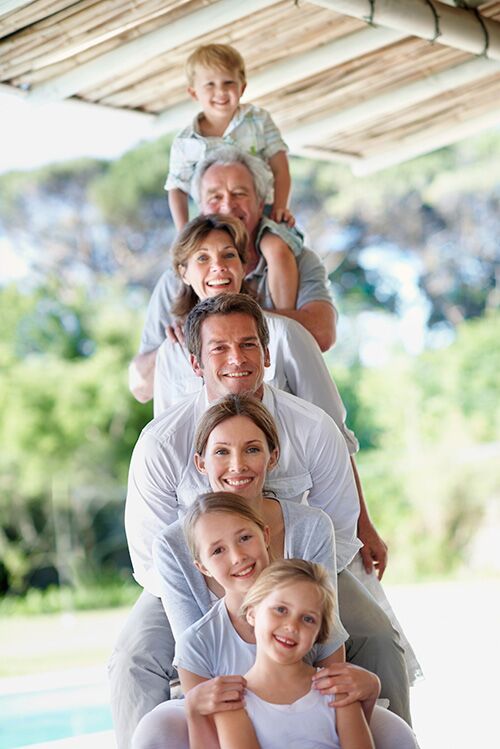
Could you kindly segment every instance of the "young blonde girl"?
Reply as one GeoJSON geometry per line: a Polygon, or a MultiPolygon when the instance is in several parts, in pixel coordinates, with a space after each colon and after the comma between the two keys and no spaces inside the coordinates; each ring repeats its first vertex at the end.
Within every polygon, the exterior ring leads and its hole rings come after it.
{"type": "Polygon", "coordinates": [[[310,686],[315,669],[303,659],[314,645],[328,640],[334,627],[335,594],[326,570],[320,565],[298,559],[279,560],[264,569],[246,596],[240,611],[248,624],[252,626],[256,642],[256,661],[246,674],[245,707],[234,712],[217,713],[214,717],[220,749],[280,749],[284,746],[304,749],[310,746],[316,749],[374,749],[373,740],[360,703],[354,702],[342,708],[332,709],[331,698],[325,698],[310,686]]]}

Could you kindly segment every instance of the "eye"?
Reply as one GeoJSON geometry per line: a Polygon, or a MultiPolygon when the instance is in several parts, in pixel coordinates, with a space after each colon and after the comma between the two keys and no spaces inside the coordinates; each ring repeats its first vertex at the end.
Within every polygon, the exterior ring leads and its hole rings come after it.
{"type": "Polygon", "coordinates": [[[255,342],[250,341],[242,343],[242,348],[253,349],[257,347],[257,343],[255,342]]]}
{"type": "Polygon", "coordinates": [[[226,258],[232,258],[236,257],[237,254],[236,251],[232,250],[231,251],[227,251],[224,256],[226,258]]]}
{"type": "Polygon", "coordinates": [[[212,552],[212,556],[219,555],[223,552],[223,547],[219,546],[220,547],[216,547],[212,552]]]}
{"type": "Polygon", "coordinates": [[[308,615],[304,615],[303,619],[305,623],[314,625],[316,622],[315,618],[312,616],[308,615]]]}
{"type": "Polygon", "coordinates": [[[240,537],[240,541],[241,541],[245,542],[250,540],[254,537],[250,534],[244,534],[240,537]]]}
{"type": "Polygon", "coordinates": [[[276,613],[281,614],[279,615],[286,614],[286,607],[282,605],[277,605],[275,608],[276,613]]]}
{"type": "Polygon", "coordinates": [[[196,256],[196,261],[199,263],[203,263],[207,261],[208,259],[208,255],[204,254],[201,254],[196,256]]]}
{"type": "Polygon", "coordinates": [[[247,452],[250,454],[257,454],[261,452],[261,449],[257,446],[250,446],[247,448],[247,452]]]}
{"type": "Polygon", "coordinates": [[[214,451],[214,454],[220,456],[224,456],[228,454],[228,450],[225,448],[219,448],[214,451]]]}

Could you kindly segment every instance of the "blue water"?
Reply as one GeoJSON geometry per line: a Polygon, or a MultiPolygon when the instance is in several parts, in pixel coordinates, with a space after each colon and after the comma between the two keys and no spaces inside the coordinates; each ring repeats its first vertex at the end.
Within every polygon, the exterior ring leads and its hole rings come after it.
{"type": "Polygon", "coordinates": [[[98,685],[88,685],[75,687],[52,689],[41,691],[0,696],[0,749],[10,749],[36,743],[112,729],[111,715],[105,689],[98,685]]]}

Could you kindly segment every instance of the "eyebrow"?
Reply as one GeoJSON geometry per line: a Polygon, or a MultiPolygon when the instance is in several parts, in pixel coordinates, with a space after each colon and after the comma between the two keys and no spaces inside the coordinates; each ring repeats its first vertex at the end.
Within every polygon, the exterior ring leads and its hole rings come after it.
{"type": "MultiPolygon", "coordinates": [[[[222,543],[223,543],[223,539],[218,539],[210,544],[209,546],[209,550],[211,550],[215,547],[222,543]]],[[[242,527],[233,533],[233,536],[236,536],[240,534],[245,531],[249,531],[250,529],[246,527],[242,527]]]]}
{"type": "MultiPolygon", "coordinates": [[[[238,343],[242,343],[250,341],[259,341],[258,336],[254,335],[250,336],[246,336],[240,339],[238,339],[238,343]]],[[[220,339],[216,338],[211,338],[207,343],[207,345],[211,345],[219,343],[224,343],[228,340],[225,338],[220,339]]]]}
{"type": "MultiPolygon", "coordinates": [[[[204,252],[210,251],[211,248],[201,245],[195,252],[206,251],[204,252]]],[[[229,244],[223,245],[221,249],[223,250],[228,249],[228,248],[235,249],[235,248],[234,244],[230,242],[229,244]]]]}

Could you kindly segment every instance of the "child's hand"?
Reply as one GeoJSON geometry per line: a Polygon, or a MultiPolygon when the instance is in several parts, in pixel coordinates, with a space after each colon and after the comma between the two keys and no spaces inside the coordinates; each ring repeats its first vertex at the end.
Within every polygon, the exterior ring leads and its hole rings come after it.
{"type": "Polygon", "coordinates": [[[273,208],[270,216],[272,220],[278,223],[284,222],[287,223],[288,227],[291,228],[296,224],[295,219],[293,215],[287,208],[278,208],[273,206],[273,208]]]}
{"type": "Polygon", "coordinates": [[[235,675],[229,675],[225,676],[219,676],[201,683],[190,689],[186,696],[186,703],[188,710],[204,716],[224,711],[237,710],[243,708],[243,696],[246,685],[246,681],[243,676],[235,675]]]}
{"type": "Polygon", "coordinates": [[[331,703],[332,706],[341,707],[357,701],[376,700],[380,692],[380,681],[376,675],[364,669],[349,663],[336,663],[320,670],[312,678],[313,688],[319,690],[321,694],[343,695],[339,700],[331,703]]]}
{"type": "Polygon", "coordinates": [[[181,320],[175,320],[172,324],[165,327],[166,338],[172,343],[177,343],[184,344],[185,340],[184,333],[183,324],[181,320]]]}

